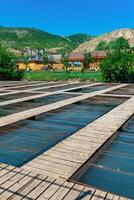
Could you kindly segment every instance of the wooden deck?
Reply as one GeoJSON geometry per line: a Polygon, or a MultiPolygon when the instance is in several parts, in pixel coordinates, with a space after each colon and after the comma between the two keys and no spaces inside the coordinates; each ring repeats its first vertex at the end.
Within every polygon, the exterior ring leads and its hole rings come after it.
{"type": "MultiPolygon", "coordinates": [[[[1,163],[0,166],[0,200],[17,200],[21,199],[28,200],[47,200],[45,199],[55,200],[127,200],[127,198],[117,196],[104,191],[98,190],[88,187],[67,181],[69,177],[99,149],[118,129],[120,127],[134,114],[134,95],[125,95],[103,94],[118,88],[124,87],[127,84],[118,84],[105,89],[87,94],[83,94],[79,93],[79,96],[73,97],[69,99],[50,104],[3,117],[0,118],[0,127],[43,113],[57,109],[85,99],[93,97],[97,95],[116,97],[127,97],[129,99],[106,114],[89,124],[84,128],[75,133],[71,136],[56,145],[46,152],[37,157],[20,168],[18,168],[1,163]]],[[[22,92],[27,92],[32,93],[39,89],[53,87],[53,86],[44,85],[48,83],[43,82],[43,88],[41,82],[10,82],[8,83],[0,82],[0,91],[7,91],[7,93],[0,93],[0,97],[9,94],[16,94],[22,92]],[[39,88],[33,89],[26,89],[21,91],[17,89],[29,85],[32,86],[39,86],[39,88]],[[12,87],[3,87],[9,85],[12,87]],[[11,90],[14,88],[18,90],[11,90]]],[[[50,95],[55,94],[60,94],[64,93],[70,89],[65,89],[54,92],[41,92],[41,94],[35,94],[31,96],[0,102],[0,106],[8,105],[50,95]]],[[[100,84],[100,83],[87,84],[80,86],[71,89],[72,90],[100,84]]],[[[54,86],[55,88],[59,85],[72,85],[73,87],[74,82],[67,83],[59,83],[54,86]]]]}
{"type": "Polygon", "coordinates": [[[57,179],[47,176],[42,175],[32,172],[24,170],[3,164],[1,164],[0,167],[0,200],[22,200],[20,199],[27,200],[77,200],[127,200],[127,198],[120,197],[100,190],[96,190],[92,188],[87,187],[69,182],[63,179],[57,179]]]}

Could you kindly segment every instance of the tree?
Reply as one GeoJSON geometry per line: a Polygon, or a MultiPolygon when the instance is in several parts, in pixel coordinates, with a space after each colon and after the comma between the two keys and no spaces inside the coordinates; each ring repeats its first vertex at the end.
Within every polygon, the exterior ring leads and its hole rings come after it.
{"type": "MultiPolygon", "coordinates": [[[[92,63],[93,63],[93,58],[90,52],[86,51],[84,53],[84,58],[86,66],[88,63],[88,65],[92,63]]],[[[84,73],[85,67],[83,66],[81,70],[82,73],[84,73]]]]}
{"type": "Polygon", "coordinates": [[[4,80],[5,79],[18,79],[22,78],[23,74],[22,72],[17,69],[17,64],[16,66],[17,58],[14,53],[12,53],[5,48],[1,47],[0,48],[0,78],[4,80]]]}
{"type": "Polygon", "coordinates": [[[129,46],[128,40],[124,39],[126,38],[120,37],[115,40],[111,41],[110,41],[108,45],[108,49],[130,49],[130,44],[129,46]]]}
{"type": "Polygon", "coordinates": [[[29,70],[29,57],[30,59],[29,55],[24,55],[23,58],[23,60],[27,70],[29,70]]]}
{"type": "Polygon", "coordinates": [[[66,52],[67,53],[63,53],[61,57],[61,62],[64,66],[66,72],[68,72],[68,68],[69,58],[69,54],[66,52]]]}
{"type": "Polygon", "coordinates": [[[110,49],[108,50],[113,49],[130,49],[130,46],[128,40],[127,41],[124,37],[120,37],[115,40],[113,40],[108,43],[104,41],[100,41],[96,47],[95,50],[105,50],[110,49]]]}
{"type": "Polygon", "coordinates": [[[95,50],[106,50],[108,45],[105,41],[100,41],[96,47],[95,50]]]}
{"type": "Polygon", "coordinates": [[[47,53],[45,51],[43,58],[43,62],[45,65],[49,64],[49,57],[47,53]]]}
{"type": "Polygon", "coordinates": [[[102,72],[102,74],[104,81],[109,82],[128,82],[126,83],[134,82],[134,55],[132,51],[127,49],[119,50],[121,49],[115,49],[107,52],[107,56],[102,62],[100,65],[100,68],[102,72]]]}

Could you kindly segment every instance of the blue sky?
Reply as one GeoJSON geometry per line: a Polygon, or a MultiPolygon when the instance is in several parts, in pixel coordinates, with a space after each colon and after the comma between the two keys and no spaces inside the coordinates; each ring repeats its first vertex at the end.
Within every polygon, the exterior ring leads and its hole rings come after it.
{"type": "Polygon", "coordinates": [[[60,35],[68,35],[76,33],[86,33],[96,35],[114,30],[114,29],[125,28],[134,28],[134,0],[1,0],[0,7],[0,25],[2,26],[33,27],[37,28],[42,29],[48,32],[60,35]]]}

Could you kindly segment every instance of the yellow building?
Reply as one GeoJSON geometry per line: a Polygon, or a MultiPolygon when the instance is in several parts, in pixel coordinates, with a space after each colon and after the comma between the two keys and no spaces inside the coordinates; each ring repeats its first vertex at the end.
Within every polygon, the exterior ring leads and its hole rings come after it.
{"type": "MultiPolygon", "coordinates": [[[[93,58],[93,63],[89,64],[89,65],[85,63],[84,53],[82,52],[73,52],[70,54],[69,61],[69,65],[68,70],[73,71],[80,71],[83,66],[86,68],[84,69],[98,71],[99,69],[99,65],[101,62],[106,56],[106,52],[104,51],[93,51],[95,52],[91,52],[91,54],[93,58]]],[[[25,65],[23,60],[18,61],[17,63],[18,67],[20,70],[35,71],[45,70],[45,66],[41,60],[33,60],[33,59],[29,61],[28,66],[25,65]]],[[[56,58],[57,57],[55,57],[52,62],[51,60],[52,70],[58,71],[62,71],[64,68],[64,66],[61,62],[60,58],[56,58]]]]}
{"type": "Polygon", "coordinates": [[[21,70],[25,70],[30,71],[28,70],[36,71],[40,71],[43,67],[44,65],[42,61],[32,60],[31,59],[26,67],[26,65],[23,60],[21,60],[17,62],[18,68],[21,70]]]}
{"type": "MultiPolygon", "coordinates": [[[[33,71],[38,71],[43,70],[44,66],[45,66],[42,61],[29,61],[29,62],[28,66],[25,65],[23,61],[18,61],[17,63],[18,67],[20,70],[33,71]]],[[[52,69],[56,71],[60,71],[63,70],[64,66],[63,64],[59,63],[52,63],[52,69]]]]}

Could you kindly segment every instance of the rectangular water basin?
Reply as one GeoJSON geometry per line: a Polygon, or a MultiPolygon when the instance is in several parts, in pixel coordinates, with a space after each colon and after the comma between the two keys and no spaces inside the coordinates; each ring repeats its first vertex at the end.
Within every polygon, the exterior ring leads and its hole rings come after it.
{"type": "Polygon", "coordinates": [[[81,88],[73,90],[70,90],[66,92],[82,93],[89,93],[101,90],[106,89],[113,86],[113,84],[100,84],[102,85],[90,86],[83,88],[81,88]]]}
{"type": "Polygon", "coordinates": [[[75,97],[78,95],[76,94],[77,95],[69,94],[54,94],[56,95],[52,95],[38,98],[20,102],[11,104],[4,106],[0,106],[0,114],[1,118],[3,116],[7,116],[7,115],[23,111],[28,110],[33,108],[37,108],[37,107],[46,105],[59,101],[71,98],[71,97],[75,97]]]}
{"type": "Polygon", "coordinates": [[[37,95],[39,94],[32,92],[33,93],[24,92],[20,93],[22,92],[14,94],[12,94],[4,95],[0,96],[0,102],[7,101],[15,99],[27,97],[37,95]]]}
{"type": "MultiPolygon", "coordinates": [[[[134,95],[134,84],[133,84],[108,92],[108,94],[117,94],[117,95],[134,95]]],[[[107,93],[106,94],[107,94],[107,93]]]]}
{"type": "Polygon", "coordinates": [[[5,90],[1,90],[0,93],[1,94],[7,93],[11,91],[5,90]]]}
{"type": "Polygon", "coordinates": [[[102,97],[95,97],[90,99],[66,106],[63,108],[53,111],[19,122],[0,128],[0,162],[19,167],[36,157],[42,153],[48,150],[58,143],[62,141],[96,119],[112,109],[120,104],[127,99],[122,99],[102,97]]]}
{"type": "Polygon", "coordinates": [[[85,185],[94,187],[117,195],[126,197],[132,199],[134,199],[134,119],[132,119],[127,126],[127,127],[122,128],[122,130],[118,131],[111,140],[106,143],[104,147],[90,159],[72,176],[70,180],[81,183],[85,185]]]}
{"type": "MultiPolygon", "coordinates": [[[[25,85],[24,87],[18,87],[17,89],[17,87],[9,89],[12,90],[28,90],[42,87],[47,87],[56,85],[59,83],[43,83],[40,85],[33,84],[32,86],[25,85]]],[[[29,82],[29,84],[30,84],[30,83],[29,82]]],[[[61,82],[61,84],[62,84],[62,83],[61,82]]],[[[8,89],[8,88],[7,87],[7,89],[8,89]]]]}
{"type": "Polygon", "coordinates": [[[89,85],[91,83],[77,83],[75,84],[70,84],[62,86],[63,85],[60,86],[47,88],[45,89],[46,88],[42,89],[38,89],[37,91],[42,91],[43,92],[47,91],[51,92],[55,91],[68,89],[81,86],[85,85],[89,85]]]}

